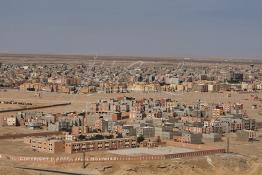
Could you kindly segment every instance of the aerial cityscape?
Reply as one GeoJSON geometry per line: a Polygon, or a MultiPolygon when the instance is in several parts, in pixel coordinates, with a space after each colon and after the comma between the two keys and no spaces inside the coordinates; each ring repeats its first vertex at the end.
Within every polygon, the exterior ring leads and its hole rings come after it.
{"type": "MultiPolygon", "coordinates": [[[[123,171],[136,173],[144,170],[132,164],[132,162],[144,161],[158,163],[156,173],[171,171],[175,159],[186,161],[207,159],[204,165],[214,167],[212,161],[240,161],[246,165],[233,165],[241,169],[250,166],[248,160],[261,155],[261,131],[262,71],[260,62],[236,60],[232,61],[224,60],[219,61],[178,59],[156,61],[156,58],[149,58],[138,61],[126,58],[116,58],[84,56],[73,56],[69,59],[62,55],[27,55],[10,55],[2,54],[1,59],[1,101],[0,122],[1,160],[22,163],[36,164],[45,166],[50,165],[57,167],[66,166],[71,171],[93,163],[101,163],[95,168],[89,168],[91,173],[118,173],[116,165],[118,161],[131,167],[119,170],[123,171]],[[9,62],[9,57],[16,58],[13,64],[9,62]],[[115,59],[114,63],[109,59],[115,59]],[[42,62],[38,63],[40,57],[42,62]]],[[[195,167],[194,163],[188,163],[195,167]]]]}
{"type": "Polygon", "coordinates": [[[250,4],[241,0],[228,3],[224,0],[215,3],[202,0],[198,3],[173,1],[159,2],[146,0],[139,5],[138,1],[124,3],[116,0],[96,2],[61,0],[54,2],[49,0],[36,3],[30,0],[25,0],[24,4],[18,1],[0,3],[0,21],[4,27],[0,29],[0,174],[9,174],[13,175],[28,174],[50,175],[54,174],[83,175],[101,175],[105,174],[126,175],[142,174],[147,175],[210,175],[255,175],[262,174],[262,23],[257,21],[262,15],[257,6],[262,5],[258,0],[250,4]],[[209,40],[212,32],[215,33],[215,41],[209,40]],[[192,24],[196,29],[189,30],[187,24],[192,24]],[[198,5],[208,3],[209,7],[198,5]],[[238,16],[232,14],[231,7],[238,16]],[[189,8],[189,3],[195,7],[189,8]],[[228,32],[233,35],[227,36],[228,32]]]}

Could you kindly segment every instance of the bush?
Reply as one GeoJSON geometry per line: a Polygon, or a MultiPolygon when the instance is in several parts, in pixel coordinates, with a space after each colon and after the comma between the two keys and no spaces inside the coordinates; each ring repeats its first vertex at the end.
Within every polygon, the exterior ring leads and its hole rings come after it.
{"type": "Polygon", "coordinates": [[[122,134],[120,133],[118,133],[116,137],[117,138],[123,138],[122,134]]]}
{"type": "Polygon", "coordinates": [[[140,143],[144,141],[144,136],[143,135],[139,135],[141,136],[137,137],[137,142],[140,143]]]}

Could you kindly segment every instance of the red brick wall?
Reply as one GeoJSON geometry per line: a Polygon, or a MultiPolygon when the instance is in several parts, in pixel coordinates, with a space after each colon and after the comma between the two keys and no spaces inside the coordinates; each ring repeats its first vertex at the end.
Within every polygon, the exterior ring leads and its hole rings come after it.
{"type": "Polygon", "coordinates": [[[0,136],[0,139],[10,139],[17,138],[21,138],[29,136],[46,136],[57,135],[61,135],[64,133],[62,132],[57,131],[53,132],[40,132],[36,133],[20,134],[7,134],[0,136]]]}
{"type": "MultiPolygon", "coordinates": [[[[146,160],[150,161],[157,160],[161,160],[177,158],[184,157],[199,156],[203,156],[211,154],[224,153],[226,149],[215,149],[213,150],[209,150],[197,151],[193,152],[181,153],[165,155],[153,155],[133,156],[121,156],[101,157],[86,157],[85,160],[87,162],[95,162],[114,161],[139,161],[146,160]]],[[[4,155],[0,155],[0,160],[7,160],[7,159],[15,161],[31,162],[35,162],[48,164],[52,164],[71,163],[81,162],[83,161],[82,157],[71,157],[67,156],[63,157],[30,157],[22,156],[4,155]]]]}

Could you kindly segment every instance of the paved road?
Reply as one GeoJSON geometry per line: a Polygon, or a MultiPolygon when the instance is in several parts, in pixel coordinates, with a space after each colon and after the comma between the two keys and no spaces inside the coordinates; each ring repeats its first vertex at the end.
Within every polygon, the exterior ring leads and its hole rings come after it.
{"type": "Polygon", "coordinates": [[[58,174],[73,175],[90,175],[92,174],[87,174],[77,173],[71,172],[61,171],[49,169],[32,168],[29,167],[14,167],[18,169],[28,170],[41,172],[45,172],[49,174],[51,173],[51,174],[55,173],[53,174],[58,174]]]}

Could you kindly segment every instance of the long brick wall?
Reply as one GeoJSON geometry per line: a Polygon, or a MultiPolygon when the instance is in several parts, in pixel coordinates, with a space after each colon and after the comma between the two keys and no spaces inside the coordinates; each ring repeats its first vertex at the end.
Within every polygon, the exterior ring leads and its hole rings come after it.
{"type": "Polygon", "coordinates": [[[13,109],[6,109],[0,110],[0,113],[7,113],[21,111],[25,111],[38,109],[49,108],[53,107],[64,106],[71,105],[71,102],[66,102],[68,103],[61,103],[49,105],[36,106],[30,107],[19,108],[13,109]]]}
{"type": "Polygon", "coordinates": [[[28,133],[22,134],[24,133],[18,134],[7,134],[0,136],[0,140],[3,139],[10,139],[23,138],[29,136],[48,136],[57,135],[61,135],[64,133],[60,131],[54,131],[52,132],[42,132],[32,133],[28,133]]]}
{"type": "MultiPolygon", "coordinates": [[[[85,160],[87,162],[95,162],[114,161],[141,161],[145,160],[149,161],[158,160],[165,160],[169,159],[186,157],[199,156],[203,156],[213,154],[221,153],[225,153],[225,149],[215,149],[213,150],[205,150],[190,152],[173,154],[163,155],[152,155],[132,156],[118,156],[98,157],[86,157],[85,160]]],[[[6,155],[2,154],[4,155],[0,155],[0,160],[10,160],[14,161],[31,162],[40,163],[51,164],[72,163],[83,162],[83,161],[82,157],[71,157],[67,156],[61,157],[34,157],[22,156],[6,155]]]]}

